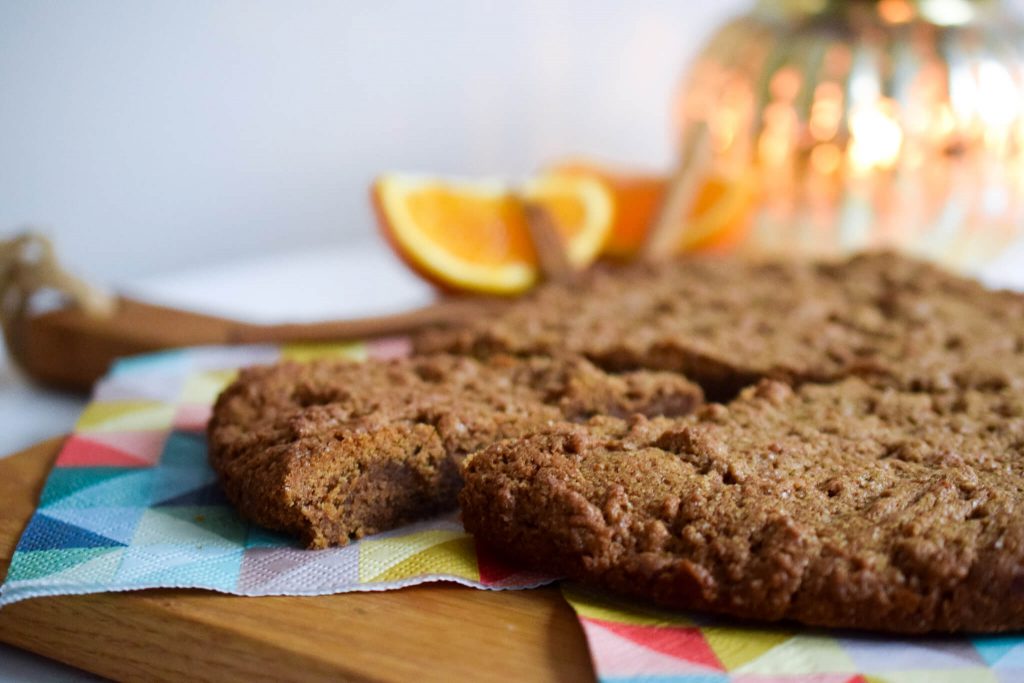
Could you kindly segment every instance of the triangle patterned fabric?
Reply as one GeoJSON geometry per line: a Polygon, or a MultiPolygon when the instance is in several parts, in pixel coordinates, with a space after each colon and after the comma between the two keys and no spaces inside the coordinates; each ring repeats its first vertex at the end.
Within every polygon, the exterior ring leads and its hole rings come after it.
{"type": "Polygon", "coordinates": [[[702,616],[687,624],[671,613],[612,597],[576,585],[562,583],[562,594],[575,610],[585,632],[598,678],[602,683],[674,682],[678,683],[988,683],[1024,680],[1024,637],[1017,635],[976,638],[899,638],[809,629],[773,628],[702,616]]]}
{"type": "Polygon", "coordinates": [[[312,552],[297,547],[290,539],[250,525],[238,516],[223,495],[206,460],[205,424],[213,402],[242,366],[290,358],[301,361],[327,356],[361,360],[368,357],[392,357],[408,346],[400,339],[362,344],[295,346],[206,347],[140,356],[121,360],[95,388],[93,397],[61,451],[46,484],[37,511],[25,529],[0,594],[0,605],[38,596],[168,587],[202,588],[243,595],[304,595],[396,588],[426,581],[447,580],[478,588],[526,588],[549,582],[552,578],[507,568],[481,554],[453,515],[373,537],[343,548],[312,552]]]}

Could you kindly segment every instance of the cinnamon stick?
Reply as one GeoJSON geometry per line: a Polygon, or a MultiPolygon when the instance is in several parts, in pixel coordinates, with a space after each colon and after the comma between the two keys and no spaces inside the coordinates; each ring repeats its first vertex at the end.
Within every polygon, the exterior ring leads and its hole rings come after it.
{"type": "Polygon", "coordinates": [[[663,201],[653,225],[641,250],[641,257],[650,260],[662,260],[674,257],[683,234],[687,227],[687,219],[693,206],[700,187],[701,176],[695,170],[705,165],[711,153],[711,139],[705,124],[701,125],[691,137],[692,143],[686,145],[683,157],[676,171],[671,178],[667,195],[663,201]]]}
{"type": "Polygon", "coordinates": [[[553,282],[565,282],[571,280],[577,272],[569,260],[564,241],[558,232],[548,210],[536,203],[525,202],[525,210],[528,229],[537,255],[541,271],[545,280],[553,282]]]}

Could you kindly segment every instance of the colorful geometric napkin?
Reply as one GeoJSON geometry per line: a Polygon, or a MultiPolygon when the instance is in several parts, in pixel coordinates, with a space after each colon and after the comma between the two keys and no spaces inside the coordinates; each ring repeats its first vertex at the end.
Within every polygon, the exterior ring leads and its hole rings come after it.
{"type": "Polygon", "coordinates": [[[403,339],[366,344],[299,346],[210,347],[173,351],[121,360],[98,387],[62,450],[47,481],[38,508],[20,540],[4,585],[0,589],[0,605],[36,596],[105,592],[164,587],[201,588],[243,595],[310,595],[397,588],[427,581],[446,580],[486,589],[525,588],[549,582],[549,577],[511,570],[479,553],[454,513],[367,539],[342,548],[310,552],[296,545],[292,540],[244,522],[223,497],[207,461],[204,431],[214,398],[234,377],[238,367],[288,358],[301,360],[328,355],[383,358],[408,353],[403,339]]]}
{"type": "Polygon", "coordinates": [[[594,667],[602,683],[652,682],[669,683],[1018,683],[1024,680],[1024,636],[897,638],[852,632],[803,628],[795,626],[761,627],[708,616],[665,611],[631,601],[619,599],[572,584],[563,584],[562,593],[576,611],[588,642],[594,667]]]}

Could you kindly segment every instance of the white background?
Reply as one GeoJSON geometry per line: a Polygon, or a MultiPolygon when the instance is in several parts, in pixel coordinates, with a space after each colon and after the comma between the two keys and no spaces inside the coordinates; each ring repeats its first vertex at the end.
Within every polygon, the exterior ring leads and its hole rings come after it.
{"type": "Polygon", "coordinates": [[[0,236],[29,221],[47,227],[67,262],[92,279],[112,281],[292,248],[370,239],[374,230],[367,202],[368,181],[380,171],[392,169],[462,174],[523,174],[570,154],[665,167],[671,161],[670,100],[686,64],[714,25],[748,5],[742,0],[521,0],[517,2],[480,0],[300,1],[0,1],[0,236]]]}

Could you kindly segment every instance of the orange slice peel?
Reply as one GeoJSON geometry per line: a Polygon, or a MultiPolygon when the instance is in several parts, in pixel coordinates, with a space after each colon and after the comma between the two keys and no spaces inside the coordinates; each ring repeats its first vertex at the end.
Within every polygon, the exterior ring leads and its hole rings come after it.
{"type": "Polygon", "coordinates": [[[614,199],[600,181],[557,174],[544,174],[515,187],[498,180],[445,179],[389,173],[376,179],[371,192],[381,231],[399,256],[414,270],[443,289],[505,295],[521,293],[535,284],[540,277],[538,257],[530,235],[526,209],[527,202],[546,211],[560,236],[569,262],[576,268],[586,267],[600,252],[611,231],[614,199]]]}
{"type": "Polygon", "coordinates": [[[700,186],[676,246],[676,252],[714,250],[722,250],[736,246],[743,238],[755,196],[753,174],[741,174],[734,177],[709,176],[700,186]]]}
{"type": "Polygon", "coordinates": [[[580,177],[589,177],[605,184],[614,199],[614,215],[611,233],[604,246],[603,255],[619,260],[630,259],[640,251],[663,200],[667,189],[667,178],[662,175],[614,167],[582,159],[577,159],[559,163],[552,167],[552,172],[580,177]]]}

